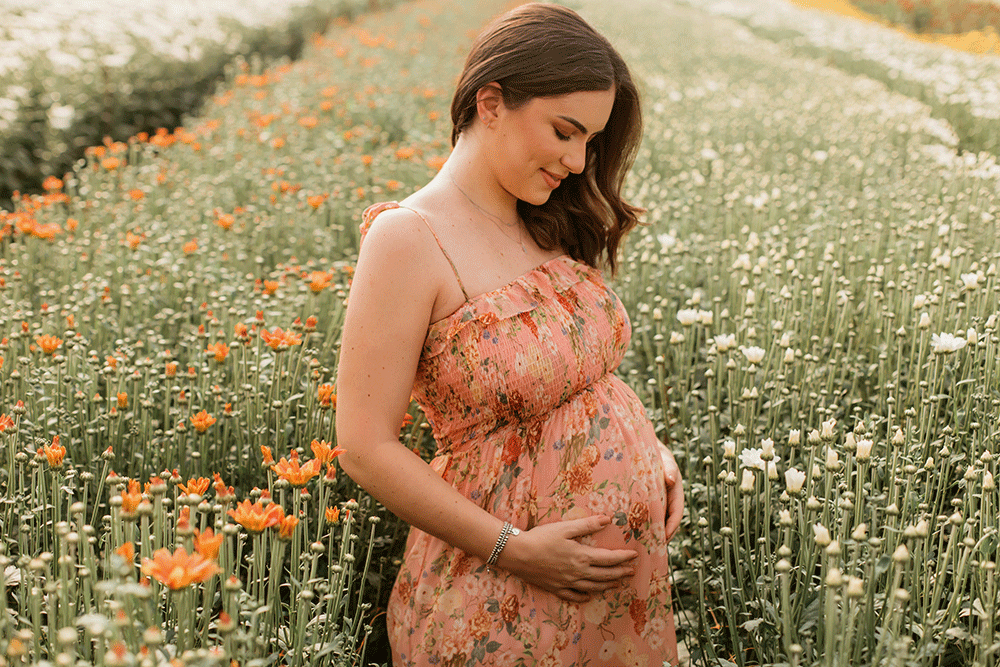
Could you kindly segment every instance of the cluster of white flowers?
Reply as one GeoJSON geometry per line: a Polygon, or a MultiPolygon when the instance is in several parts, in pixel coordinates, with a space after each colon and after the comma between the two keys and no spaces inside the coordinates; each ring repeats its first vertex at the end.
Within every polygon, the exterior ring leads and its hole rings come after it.
{"type": "MultiPolygon", "coordinates": [[[[98,3],[85,0],[53,0],[43,3],[26,0],[6,0],[0,7],[0,131],[13,120],[27,92],[23,79],[33,75],[34,63],[45,60],[52,73],[62,76],[98,72],[103,68],[123,68],[134,58],[138,48],[169,60],[196,61],[202,58],[202,46],[207,43],[222,45],[231,53],[241,45],[244,34],[240,31],[277,25],[288,19],[295,8],[313,4],[318,0],[244,0],[238,3],[219,0],[180,0],[168,3],[156,3],[145,0],[108,0],[98,3]]],[[[50,109],[50,119],[54,127],[68,127],[75,112],[72,104],[59,103],[50,109]]]]}
{"type": "MultiPolygon", "coordinates": [[[[868,23],[825,12],[801,8],[783,0],[685,0],[690,4],[712,13],[737,18],[752,26],[796,31],[812,46],[849,54],[857,58],[879,63],[903,79],[924,85],[943,102],[968,103],[974,115],[984,118],[1000,118],[1000,57],[967,53],[911,39],[896,31],[876,23],[868,23]]],[[[929,118],[921,129],[945,145],[955,146],[959,139],[947,123],[929,118]]]]}

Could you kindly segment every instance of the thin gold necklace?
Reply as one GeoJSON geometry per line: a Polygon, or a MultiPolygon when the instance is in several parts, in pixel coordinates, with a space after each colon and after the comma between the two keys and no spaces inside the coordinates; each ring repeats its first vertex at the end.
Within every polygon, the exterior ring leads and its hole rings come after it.
{"type": "MultiPolygon", "coordinates": [[[[518,223],[506,223],[497,216],[485,210],[472,199],[457,183],[449,170],[448,175],[451,181],[463,196],[477,209],[494,223],[504,236],[511,240],[514,240],[504,231],[503,227],[512,227],[518,223]]],[[[528,254],[522,239],[521,225],[517,225],[518,229],[518,236],[517,240],[521,248],[523,253],[528,254]]]]}

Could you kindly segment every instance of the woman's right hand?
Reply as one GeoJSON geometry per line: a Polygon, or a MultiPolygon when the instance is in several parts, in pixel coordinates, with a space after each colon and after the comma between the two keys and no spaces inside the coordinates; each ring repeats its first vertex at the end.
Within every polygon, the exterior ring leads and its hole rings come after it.
{"type": "Polygon", "coordinates": [[[612,550],[580,544],[578,538],[598,532],[611,523],[611,518],[600,515],[540,525],[509,538],[497,562],[497,566],[510,572],[532,585],[552,593],[565,600],[580,603],[588,601],[592,595],[626,584],[636,572],[632,561],[639,554],[631,550],[612,550]]]}

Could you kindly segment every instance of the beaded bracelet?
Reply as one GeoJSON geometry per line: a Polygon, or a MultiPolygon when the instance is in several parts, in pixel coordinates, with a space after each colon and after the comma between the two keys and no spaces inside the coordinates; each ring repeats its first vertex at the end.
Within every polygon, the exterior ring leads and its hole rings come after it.
{"type": "Polygon", "coordinates": [[[491,566],[495,565],[510,536],[520,534],[520,530],[513,527],[510,522],[505,522],[501,530],[499,537],[486,563],[487,572],[491,566]]]}

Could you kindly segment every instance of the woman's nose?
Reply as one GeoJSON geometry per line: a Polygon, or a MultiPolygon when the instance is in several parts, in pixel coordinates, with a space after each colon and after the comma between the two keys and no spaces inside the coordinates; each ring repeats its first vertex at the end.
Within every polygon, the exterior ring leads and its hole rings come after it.
{"type": "Polygon", "coordinates": [[[581,173],[584,169],[586,162],[586,153],[587,147],[585,142],[581,141],[573,141],[562,159],[563,165],[571,172],[577,174],[581,173]]]}

